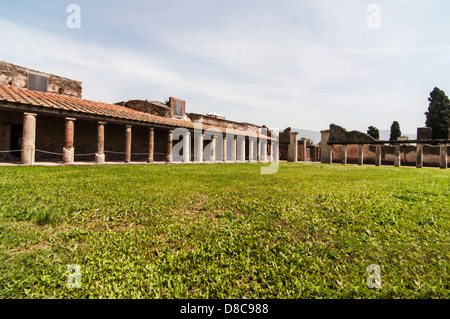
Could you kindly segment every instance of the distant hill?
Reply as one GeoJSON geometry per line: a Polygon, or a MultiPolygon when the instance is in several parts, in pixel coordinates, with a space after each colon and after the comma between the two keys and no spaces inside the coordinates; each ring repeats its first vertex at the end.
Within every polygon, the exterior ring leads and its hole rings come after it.
{"type": "Polygon", "coordinates": [[[292,131],[300,133],[298,135],[298,139],[305,138],[311,139],[315,144],[318,144],[321,140],[321,133],[316,131],[293,128],[292,127],[292,131]]]}

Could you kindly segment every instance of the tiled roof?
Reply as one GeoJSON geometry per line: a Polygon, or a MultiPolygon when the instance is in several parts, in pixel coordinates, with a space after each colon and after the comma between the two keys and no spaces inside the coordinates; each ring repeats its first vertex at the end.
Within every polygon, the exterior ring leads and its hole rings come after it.
{"type": "MultiPolygon", "coordinates": [[[[123,106],[98,102],[61,95],[50,93],[45,93],[31,90],[0,85],[0,103],[7,102],[38,107],[75,112],[85,114],[101,116],[118,119],[136,121],[173,127],[180,127],[194,129],[194,122],[186,120],[162,117],[134,110],[123,106]]],[[[218,130],[224,133],[226,128],[208,125],[202,125],[202,130],[218,130]]],[[[239,131],[235,129],[234,133],[238,135],[244,135],[256,137],[257,133],[239,131]]]]}

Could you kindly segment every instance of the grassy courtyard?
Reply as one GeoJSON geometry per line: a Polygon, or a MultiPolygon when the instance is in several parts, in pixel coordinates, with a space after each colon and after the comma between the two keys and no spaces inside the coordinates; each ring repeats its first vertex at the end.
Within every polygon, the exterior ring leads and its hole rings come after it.
{"type": "Polygon", "coordinates": [[[450,170],[292,163],[281,163],[278,173],[271,175],[260,175],[260,167],[268,164],[245,164],[49,167],[0,167],[0,298],[450,298],[450,278],[448,268],[450,256],[450,170]],[[372,264],[380,265],[381,289],[368,289],[366,268],[372,264]],[[80,265],[81,288],[68,288],[65,283],[70,274],[66,271],[69,264],[80,265]]]}

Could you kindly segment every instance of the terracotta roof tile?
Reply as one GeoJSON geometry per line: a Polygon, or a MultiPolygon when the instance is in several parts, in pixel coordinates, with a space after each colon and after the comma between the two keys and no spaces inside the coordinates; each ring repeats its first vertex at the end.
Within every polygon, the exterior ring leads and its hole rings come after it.
{"type": "MultiPolygon", "coordinates": [[[[0,85],[0,101],[36,106],[53,109],[64,110],[98,115],[108,117],[126,120],[133,120],[141,122],[157,124],[174,127],[180,127],[194,129],[194,122],[178,119],[162,117],[142,112],[118,105],[99,102],[60,95],[52,93],[46,93],[24,89],[0,85]]],[[[226,128],[208,125],[202,125],[202,130],[213,130],[225,133],[226,128]]],[[[239,135],[243,135],[255,137],[259,137],[261,134],[244,131],[234,130],[232,133],[239,135]]],[[[262,135],[265,139],[268,136],[262,135]]]]}

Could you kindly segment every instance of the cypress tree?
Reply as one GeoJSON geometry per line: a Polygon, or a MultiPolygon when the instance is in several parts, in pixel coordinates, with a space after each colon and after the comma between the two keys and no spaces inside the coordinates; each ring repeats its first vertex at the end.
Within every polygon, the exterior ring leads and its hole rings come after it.
{"type": "Polygon", "coordinates": [[[428,111],[426,113],[425,111],[426,119],[425,125],[432,128],[432,139],[448,139],[448,131],[450,119],[450,101],[445,92],[436,87],[435,87],[430,94],[428,111]]]}

